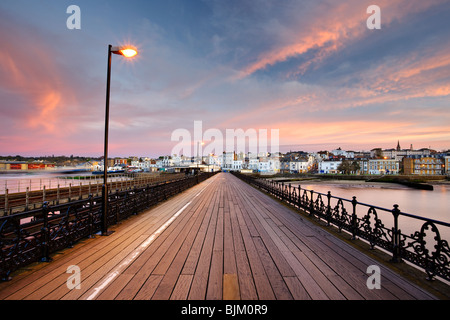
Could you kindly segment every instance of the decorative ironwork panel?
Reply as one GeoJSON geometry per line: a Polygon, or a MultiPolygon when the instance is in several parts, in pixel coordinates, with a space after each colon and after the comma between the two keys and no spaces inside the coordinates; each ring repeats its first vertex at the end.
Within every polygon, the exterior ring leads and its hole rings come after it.
{"type": "Polygon", "coordinates": [[[427,221],[422,225],[421,229],[409,237],[404,236],[404,244],[403,249],[401,252],[401,257],[413,263],[422,267],[426,272],[430,280],[437,275],[446,279],[450,279],[450,272],[449,268],[450,262],[450,253],[448,241],[441,238],[438,228],[433,222],[427,221]]]}

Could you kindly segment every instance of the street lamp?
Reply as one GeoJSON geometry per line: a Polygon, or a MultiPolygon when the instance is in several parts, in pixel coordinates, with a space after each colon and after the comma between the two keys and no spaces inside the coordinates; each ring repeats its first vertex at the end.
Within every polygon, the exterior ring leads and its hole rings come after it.
{"type": "Polygon", "coordinates": [[[107,174],[108,146],[108,139],[109,117],[109,111],[110,89],[111,65],[111,59],[112,53],[124,56],[124,57],[129,58],[133,57],[137,55],[137,49],[127,46],[114,47],[110,44],[108,47],[107,77],[106,94],[105,124],[104,145],[104,177],[102,189],[102,199],[103,197],[102,206],[102,235],[108,235],[107,227],[108,225],[107,221],[108,211],[108,201],[107,178],[107,174]]]}

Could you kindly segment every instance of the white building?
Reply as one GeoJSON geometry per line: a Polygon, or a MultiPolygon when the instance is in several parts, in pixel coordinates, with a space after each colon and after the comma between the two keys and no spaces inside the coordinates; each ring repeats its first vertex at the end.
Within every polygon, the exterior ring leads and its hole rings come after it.
{"type": "Polygon", "coordinates": [[[256,158],[249,158],[248,163],[248,169],[253,170],[258,170],[259,168],[259,160],[256,158]]]}
{"type": "Polygon", "coordinates": [[[232,162],[232,166],[231,170],[236,171],[242,170],[243,168],[243,161],[241,160],[235,160],[232,162]]]}
{"type": "Polygon", "coordinates": [[[134,167],[140,167],[141,165],[141,161],[137,160],[133,160],[132,162],[131,160],[131,166],[134,167]]]}
{"type": "Polygon", "coordinates": [[[346,158],[354,158],[354,151],[347,151],[343,150],[340,148],[330,151],[336,156],[342,156],[346,158]]]}
{"type": "Polygon", "coordinates": [[[169,167],[174,166],[174,159],[172,157],[168,156],[164,156],[161,162],[162,167],[169,167]]]}
{"type": "Polygon", "coordinates": [[[224,152],[222,156],[223,157],[222,162],[222,167],[224,170],[228,170],[232,169],[233,165],[233,161],[235,160],[235,153],[233,152],[224,152]]]}
{"type": "Polygon", "coordinates": [[[289,171],[292,173],[307,173],[310,165],[309,161],[305,160],[297,160],[295,161],[290,161],[289,164],[289,171]]]}
{"type": "Polygon", "coordinates": [[[318,163],[318,173],[331,174],[339,173],[338,166],[343,162],[341,161],[331,161],[325,160],[327,161],[322,161],[318,163]]]}
{"type": "Polygon", "coordinates": [[[192,165],[192,158],[190,157],[185,156],[181,156],[180,159],[179,166],[188,166],[192,165]]]}
{"type": "Polygon", "coordinates": [[[149,171],[150,167],[150,161],[146,161],[134,160],[132,161],[131,162],[131,167],[137,168],[143,171],[149,171]]]}
{"type": "Polygon", "coordinates": [[[370,159],[368,162],[368,173],[371,174],[398,174],[399,172],[399,161],[394,159],[370,159]]]}
{"type": "Polygon", "coordinates": [[[280,170],[280,161],[279,157],[263,157],[259,159],[258,167],[258,171],[261,173],[269,173],[274,174],[279,172],[280,170]]]}
{"type": "Polygon", "coordinates": [[[223,162],[223,156],[218,156],[214,154],[211,154],[207,156],[205,162],[210,165],[213,165],[221,167],[223,162]]]}

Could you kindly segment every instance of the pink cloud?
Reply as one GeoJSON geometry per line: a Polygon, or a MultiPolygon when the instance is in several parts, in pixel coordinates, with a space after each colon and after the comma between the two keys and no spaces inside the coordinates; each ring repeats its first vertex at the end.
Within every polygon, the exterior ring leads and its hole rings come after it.
{"type": "Polygon", "coordinates": [[[4,28],[0,28],[0,37],[2,40],[2,45],[0,49],[0,70],[3,75],[0,79],[0,86],[5,90],[26,101],[29,107],[26,113],[24,113],[17,125],[30,129],[41,130],[48,133],[54,133],[58,127],[59,110],[65,105],[73,103],[74,99],[74,95],[72,91],[64,85],[64,79],[54,60],[53,52],[45,44],[30,36],[23,35],[19,36],[10,30],[4,28]]]}
{"type": "MultiPolygon", "coordinates": [[[[367,7],[372,3],[355,0],[353,1],[335,2],[331,5],[318,5],[310,14],[313,18],[306,23],[301,18],[299,24],[293,27],[296,31],[293,37],[291,29],[286,35],[280,34],[281,41],[279,45],[260,54],[255,61],[240,70],[238,78],[242,78],[252,74],[257,71],[284,61],[290,58],[299,56],[313,49],[318,51],[314,57],[301,65],[294,71],[290,75],[303,73],[308,66],[314,63],[318,63],[326,57],[344,47],[346,43],[357,41],[367,35],[366,21],[369,16],[366,12],[367,7]]],[[[421,1],[417,0],[411,1],[406,0],[393,2],[386,0],[381,0],[376,3],[381,9],[382,19],[382,28],[388,27],[391,22],[407,19],[408,15],[422,11],[444,1],[443,0],[421,1]]]]}

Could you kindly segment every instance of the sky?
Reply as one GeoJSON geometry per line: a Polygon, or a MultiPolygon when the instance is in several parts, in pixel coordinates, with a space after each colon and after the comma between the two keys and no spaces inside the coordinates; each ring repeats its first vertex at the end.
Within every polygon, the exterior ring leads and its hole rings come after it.
{"type": "Polygon", "coordinates": [[[1,0],[0,8],[0,155],[42,156],[47,155],[101,156],[103,152],[108,45],[134,45],[139,54],[130,60],[118,55],[112,57],[109,140],[109,155],[113,157],[170,155],[177,143],[171,135],[179,129],[190,132],[194,147],[194,121],[202,121],[202,132],[212,129],[226,134],[226,130],[279,130],[279,151],[300,150],[311,152],[339,148],[350,150],[369,150],[376,147],[396,148],[398,140],[402,148],[431,148],[440,151],[450,147],[450,2],[438,0],[353,0],[347,1],[325,0],[130,0],[126,1],[106,0],[85,1],[81,0],[1,0]],[[369,29],[366,24],[372,13],[366,10],[373,3],[380,8],[381,29],[369,29]],[[67,24],[73,13],[66,10],[71,4],[80,7],[80,29],[68,29],[67,24]]]}

